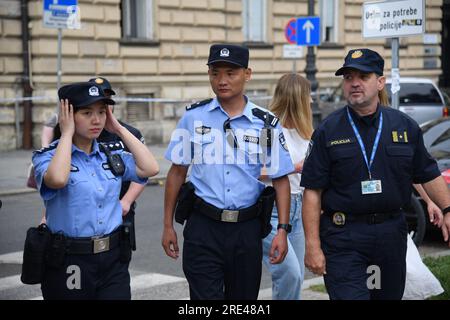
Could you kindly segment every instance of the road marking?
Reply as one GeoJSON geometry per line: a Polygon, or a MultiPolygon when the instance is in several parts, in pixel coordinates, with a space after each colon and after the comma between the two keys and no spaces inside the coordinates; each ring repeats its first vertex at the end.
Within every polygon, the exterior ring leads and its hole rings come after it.
{"type": "Polygon", "coordinates": [[[172,276],[164,274],[156,273],[147,273],[131,277],[131,290],[133,291],[140,290],[157,286],[169,284],[171,283],[182,282],[186,281],[186,279],[181,277],[172,276]]]}
{"type": "Polygon", "coordinates": [[[22,264],[23,258],[23,251],[16,251],[18,252],[13,252],[1,255],[0,256],[0,264],[22,264]]]}

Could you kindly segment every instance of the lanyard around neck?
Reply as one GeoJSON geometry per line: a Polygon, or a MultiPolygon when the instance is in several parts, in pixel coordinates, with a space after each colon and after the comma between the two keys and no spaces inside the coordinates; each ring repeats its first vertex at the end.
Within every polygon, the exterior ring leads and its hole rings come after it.
{"type": "Polygon", "coordinates": [[[349,121],[352,127],[357,139],[361,149],[368,171],[369,176],[369,180],[372,180],[371,169],[379,142],[381,135],[382,128],[383,122],[383,114],[380,110],[380,117],[378,129],[375,139],[370,158],[370,161],[368,160],[366,151],[364,143],[354,122],[350,114],[348,106],[346,109],[349,121]]]}

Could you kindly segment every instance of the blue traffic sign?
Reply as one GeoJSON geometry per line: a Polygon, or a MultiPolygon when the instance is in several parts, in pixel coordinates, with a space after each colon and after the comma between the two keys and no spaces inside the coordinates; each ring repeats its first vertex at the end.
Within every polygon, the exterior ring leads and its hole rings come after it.
{"type": "Polygon", "coordinates": [[[300,18],[297,18],[297,33],[296,31],[297,38],[297,42],[296,40],[297,45],[306,46],[315,46],[320,45],[320,17],[304,17],[300,18]]]}
{"type": "Polygon", "coordinates": [[[43,23],[44,27],[54,28],[71,29],[79,29],[79,21],[78,0],[44,0],[43,5],[44,12],[43,13],[43,23]]]}

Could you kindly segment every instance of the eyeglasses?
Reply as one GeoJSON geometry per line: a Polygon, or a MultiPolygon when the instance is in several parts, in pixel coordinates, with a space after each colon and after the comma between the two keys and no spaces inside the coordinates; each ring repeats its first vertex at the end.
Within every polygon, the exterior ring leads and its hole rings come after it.
{"type": "Polygon", "coordinates": [[[229,145],[234,148],[238,148],[238,143],[230,124],[231,123],[231,119],[229,118],[224,122],[223,127],[223,129],[226,135],[226,139],[229,145]]]}

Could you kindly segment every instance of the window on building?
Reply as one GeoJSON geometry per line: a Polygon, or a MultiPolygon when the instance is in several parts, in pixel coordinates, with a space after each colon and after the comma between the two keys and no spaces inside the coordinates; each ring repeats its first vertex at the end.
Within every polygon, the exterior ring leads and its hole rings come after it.
{"type": "Polygon", "coordinates": [[[122,0],[122,36],[126,39],[154,40],[154,25],[153,4],[153,0],[122,0]]]}
{"type": "Polygon", "coordinates": [[[320,10],[321,24],[322,42],[335,43],[339,42],[337,38],[338,17],[338,10],[339,0],[320,0],[320,10]]]}
{"type": "Polygon", "coordinates": [[[154,120],[155,116],[154,103],[152,102],[144,101],[140,98],[154,98],[154,94],[147,95],[137,94],[128,94],[126,98],[131,98],[127,103],[127,121],[133,123],[133,122],[142,121],[154,120]]]}
{"type": "Polygon", "coordinates": [[[267,14],[267,0],[243,0],[243,28],[244,38],[246,42],[266,42],[266,36],[267,14]]]}

